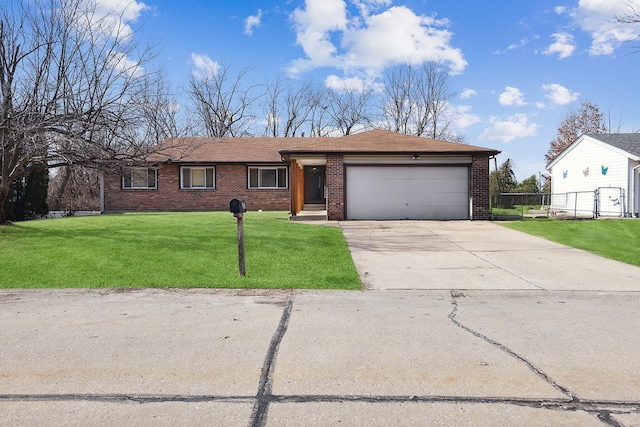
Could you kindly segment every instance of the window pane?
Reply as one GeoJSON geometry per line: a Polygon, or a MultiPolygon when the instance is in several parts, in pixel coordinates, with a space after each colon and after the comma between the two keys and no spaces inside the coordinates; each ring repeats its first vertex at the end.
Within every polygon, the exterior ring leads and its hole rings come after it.
{"type": "Polygon", "coordinates": [[[132,187],[137,188],[147,188],[148,184],[148,173],[147,169],[132,169],[132,187]]]}
{"type": "Polygon", "coordinates": [[[189,168],[183,168],[182,171],[182,178],[183,188],[191,188],[191,169],[189,168]]]}
{"type": "Polygon", "coordinates": [[[123,187],[126,188],[130,188],[132,187],[131,170],[126,170],[123,177],[123,187]]]}
{"type": "Polygon", "coordinates": [[[214,168],[207,168],[206,171],[206,186],[209,188],[213,188],[215,187],[214,180],[214,168]]]}
{"type": "Polygon", "coordinates": [[[286,188],[287,186],[287,169],[285,168],[280,168],[276,171],[278,171],[278,185],[276,185],[280,188],[286,188]]]}
{"type": "Polygon", "coordinates": [[[261,172],[260,177],[261,178],[260,187],[267,187],[272,188],[277,187],[276,182],[276,169],[261,169],[260,172],[261,172]]]}
{"type": "Polygon", "coordinates": [[[206,181],[206,176],[205,169],[201,168],[195,168],[191,169],[191,183],[192,187],[202,188],[205,187],[206,181]]]}
{"type": "Polygon", "coordinates": [[[157,170],[155,169],[148,169],[147,183],[147,187],[150,188],[156,188],[156,182],[157,170]]]}
{"type": "Polygon", "coordinates": [[[249,171],[249,188],[258,188],[258,169],[256,168],[250,168],[249,171]]]}

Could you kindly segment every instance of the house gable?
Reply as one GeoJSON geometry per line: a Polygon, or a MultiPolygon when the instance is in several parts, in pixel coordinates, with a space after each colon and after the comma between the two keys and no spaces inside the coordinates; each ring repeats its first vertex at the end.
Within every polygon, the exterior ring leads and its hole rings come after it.
{"type": "Polygon", "coordinates": [[[549,170],[577,147],[585,141],[589,143],[595,144],[612,151],[620,155],[635,161],[640,161],[640,134],[584,134],[579,137],[550,163],[547,168],[549,170]]]}
{"type": "Polygon", "coordinates": [[[628,153],[586,135],[583,135],[558,158],[551,166],[553,193],[560,193],[580,191],[593,191],[599,187],[626,187],[628,168],[628,153]]]}
{"type": "Polygon", "coordinates": [[[549,165],[552,178],[552,211],[564,210],[589,214],[618,216],[632,214],[637,215],[640,207],[640,134],[587,134],[580,137],[549,165]]]}

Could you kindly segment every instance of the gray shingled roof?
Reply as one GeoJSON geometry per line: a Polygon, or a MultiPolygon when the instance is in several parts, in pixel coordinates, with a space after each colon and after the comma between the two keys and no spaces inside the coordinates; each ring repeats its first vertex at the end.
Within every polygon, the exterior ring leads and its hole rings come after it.
{"type": "Polygon", "coordinates": [[[588,136],[598,140],[636,156],[640,156],[640,133],[621,133],[601,134],[587,133],[588,136]]]}

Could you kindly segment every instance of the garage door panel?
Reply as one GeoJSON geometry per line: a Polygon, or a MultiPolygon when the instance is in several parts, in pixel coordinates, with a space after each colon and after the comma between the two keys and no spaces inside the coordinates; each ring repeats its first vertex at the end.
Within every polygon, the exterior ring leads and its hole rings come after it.
{"type": "Polygon", "coordinates": [[[457,166],[433,166],[417,167],[383,166],[348,166],[347,171],[347,219],[469,219],[468,175],[468,168],[457,166]]]}

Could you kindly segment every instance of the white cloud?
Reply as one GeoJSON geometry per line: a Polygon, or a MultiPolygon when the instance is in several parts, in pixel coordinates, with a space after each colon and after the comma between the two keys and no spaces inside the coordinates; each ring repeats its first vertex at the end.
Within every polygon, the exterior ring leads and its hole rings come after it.
{"type": "Polygon", "coordinates": [[[460,95],[460,98],[463,99],[468,99],[477,94],[478,93],[474,90],[469,88],[465,88],[460,95]]]}
{"type": "Polygon", "coordinates": [[[129,24],[136,22],[144,11],[151,9],[147,5],[139,1],[125,0],[104,0],[97,2],[90,0],[83,0],[80,4],[80,8],[78,12],[82,18],[80,22],[80,29],[89,30],[94,34],[100,34],[108,38],[125,41],[131,37],[134,31],[129,24]]]}
{"type": "Polygon", "coordinates": [[[505,120],[502,120],[498,117],[491,117],[490,120],[491,126],[484,131],[478,138],[481,141],[498,141],[506,143],[516,139],[534,136],[536,135],[540,126],[539,124],[529,122],[529,119],[526,114],[519,113],[509,117],[505,120]]]}
{"type": "Polygon", "coordinates": [[[113,69],[126,74],[133,77],[139,77],[144,74],[144,70],[142,66],[136,61],[129,59],[124,53],[116,52],[112,52],[107,59],[107,61],[113,69]]]}
{"type": "Polygon", "coordinates": [[[564,86],[557,84],[546,84],[542,86],[542,90],[545,92],[545,96],[555,104],[558,105],[565,105],[578,99],[580,94],[577,92],[572,92],[564,86]]]}
{"type": "Polygon", "coordinates": [[[296,8],[292,15],[297,35],[297,42],[302,48],[307,58],[293,61],[290,70],[291,74],[296,74],[319,67],[340,65],[335,55],[337,50],[331,39],[332,32],[345,31],[348,23],[346,5],[343,0],[306,0],[306,9],[296,8]]]}
{"type": "Polygon", "coordinates": [[[455,107],[451,107],[451,115],[455,117],[454,122],[454,126],[459,129],[463,130],[481,122],[481,119],[478,115],[471,113],[472,107],[467,105],[460,105],[455,107]]]}
{"type": "Polygon", "coordinates": [[[391,0],[352,0],[352,4],[353,2],[359,10],[361,15],[364,17],[368,17],[372,11],[378,10],[382,7],[386,6],[390,6],[392,2],[391,0]]]}
{"type": "MultiPolygon", "coordinates": [[[[130,25],[138,20],[144,11],[152,9],[142,2],[132,0],[104,0],[97,2],[90,0],[81,0],[78,5],[78,10],[68,10],[77,17],[75,28],[80,38],[92,39],[96,41],[96,37],[103,42],[111,39],[115,43],[126,43],[134,33],[134,29],[130,25]]],[[[107,61],[113,68],[137,78],[145,73],[143,69],[137,61],[129,58],[123,53],[113,51],[107,61]]]]}
{"type": "Polygon", "coordinates": [[[524,96],[522,92],[518,88],[507,86],[504,92],[499,95],[499,103],[504,106],[509,106],[511,105],[520,106],[527,105],[524,101],[524,96]]]}
{"type": "Polygon", "coordinates": [[[368,89],[371,89],[375,91],[380,91],[382,85],[356,77],[342,78],[335,75],[331,75],[326,78],[324,83],[327,88],[333,89],[339,91],[346,90],[356,90],[362,92],[368,89]]]}
{"type": "Polygon", "coordinates": [[[563,59],[568,57],[572,55],[576,47],[574,41],[574,36],[568,33],[555,33],[550,36],[556,40],[551,45],[542,52],[546,55],[551,55],[557,53],[559,54],[559,59],[563,59]]]}
{"type": "Polygon", "coordinates": [[[220,68],[220,65],[215,61],[214,61],[207,56],[194,53],[192,53],[191,57],[194,68],[192,69],[192,73],[197,79],[202,79],[216,75],[220,68]]]}
{"type": "Polygon", "coordinates": [[[261,23],[262,11],[263,10],[259,9],[257,15],[253,15],[246,18],[245,23],[245,28],[244,32],[248,35],[252,35],[253,33],[253,29],[256,27],[260,26],[261,23]]]}
{"type": "Polygon", "coordinates": [[[557,14],[561,14],[565,12],[566,8],[563,6],[558,6],[554,8],[554,12],[557,14]]]}
{"type": "Polygon", "coordinates": [[[493,54],[500,55],[507,53],[509,51],[517,49],[523,47],[528,44],[528,40],[527,38],[523,38],[517,43],[513,43],[509,45],[506,49],[502,50],[497,50],[493,52],[493,54]]]}
{"type": "Polygon", "coordinates": [[[348,19],[347,3],[343,0],[306,0],[306,9],[296,9],[292,16],[297,34],[297,42],[302,48],[307,57],[294,60],[289,68],[290,73],[295,74],[321,67],[336,67],[369,75],[377,74],[390,63],[417,63],[429,60],[439,60],[448,65],[454,74],[462,72],[467,64],[460,49],[452,47],[451,42],[453,35],[447,28],[449,24],[447,20],[438,20],[432,17],[417,15],[410,9],[404,6],[390,7],[379,13],[372,13],[372,10],[389,5],[388,1],[380,0],[358,1],[359,9],[355,18],[348,19]]]}
{"type": "Polygon", "coordinates": [[[622,17],[629,13],[633,14],[634,2],[629,0],[580,0],[577,7],[572,11],[571,15],[581,29],[591,35],[592,41],[589,52],[593,55],[605,55],[612,54],[621,43],[637,39],[640,35],[640,24],[628,25],[621,25],[616,21],[616,17],[622,17]]]}
{"type": "Polygon", "coordinates": [[[535,104],[538,109],[542,109],[546,107],[546,105],[542,102],[536,102],[536,104],[535,104]]]}

